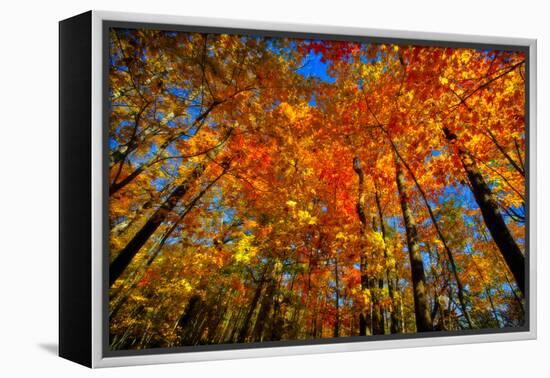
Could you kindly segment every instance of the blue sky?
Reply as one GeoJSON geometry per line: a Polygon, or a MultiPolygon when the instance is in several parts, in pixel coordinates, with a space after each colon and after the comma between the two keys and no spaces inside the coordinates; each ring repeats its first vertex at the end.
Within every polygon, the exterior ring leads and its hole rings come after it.
{"type": "Polygon", "coordinates": [[[337,80],[330,76],[327,72],[328,64],[321,61],[322,55],[317,53],[311,52],[304,58],[303,65],[297,72],[307,78],[312,77],[316,78],[328,83],[333,83],[337,80]]]}

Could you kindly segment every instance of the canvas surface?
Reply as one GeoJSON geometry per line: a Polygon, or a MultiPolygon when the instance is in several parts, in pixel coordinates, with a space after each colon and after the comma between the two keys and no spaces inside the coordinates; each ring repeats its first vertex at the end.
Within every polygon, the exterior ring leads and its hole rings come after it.
{"type": "Polygon", "coordinates": [[[526,54],[519,50],[297,38],[244,34],[205,33],[117,27],[109,30],[108,94],[109,98],[109,346],[112,351],[215,345],[261,344],[318,340],[347,341],[438,332],[453,334],[463,331],[516,330],[525,327],[526,153],[526,54]]]}

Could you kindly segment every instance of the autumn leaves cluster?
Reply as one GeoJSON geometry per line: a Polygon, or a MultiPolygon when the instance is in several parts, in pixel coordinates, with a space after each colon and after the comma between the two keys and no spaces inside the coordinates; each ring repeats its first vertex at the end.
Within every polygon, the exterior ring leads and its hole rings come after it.
{"type": "Polygon", "coordinates": [[[399,45],[140,30],[111,29],[110,37],[110,270],[110,342],[112,349],[127,349],[418,332],[514,327],[524,324],[525,250],[525,57],[523,52],[399,45]]]}

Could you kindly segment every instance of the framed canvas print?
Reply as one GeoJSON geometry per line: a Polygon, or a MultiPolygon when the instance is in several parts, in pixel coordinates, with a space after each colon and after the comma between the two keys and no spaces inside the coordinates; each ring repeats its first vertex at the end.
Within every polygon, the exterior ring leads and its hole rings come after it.
{"type": "Polygon", "coordinates": [[[309,25],[282,24],[92,11],[60,22],[60,356],[91,367],[112,366],[527,339],[536,337],[536,40],[438,34],[309,25]]]}

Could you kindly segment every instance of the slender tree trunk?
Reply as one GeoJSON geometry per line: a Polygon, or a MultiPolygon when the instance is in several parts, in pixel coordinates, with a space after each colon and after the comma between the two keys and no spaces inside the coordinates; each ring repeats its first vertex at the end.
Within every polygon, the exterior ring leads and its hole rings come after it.
{"type": "MultiPolygon", "coordinates": [[[[357,213],[361,226],[360,236],[361,240],[360,274],[361,280],[361,291],[369,290],[373,289],[371,287],[369,278],[367,274],[367,260],[365,250],[366,225],[367,223],[365,207],[366,200],[365,187],[365,175],[363,169],[363,164],[357,155],[353,160],[353,168],[358,177],[358,194],[356,208],[357,213]]],[[[359,322],[359,336],[365,336],[370,332],[369,321],[367,314],[370,316],[371,310],[367,311],[367,307],[365,305],[360,313],[359,322]]],[[[373,292],[371,291],[371,300],[373,297],[373,292]]]]}
{"type": "Polygon", "coordinates": [[[500,319],[499,321],[498,313],[494,304],[493,298],[488,287],[486,285],[485,287],[485,291],[490,303],[491,309],[492,314],[494,318],[498,328],[501,328],[500,319]]]}
{"type": "Polygon", "coordinates": [[[145,168],[145,166],[141,166],[137,168],[132,172],[121,180],[117,182],[112,183],[109,187],[109,195],[111,196],[115,194],[121,189],[125,187],[127,185],[143,172],[145,168]]]}
{"type": "MultiPolygon", "coordinates": [[[[385,333],[384,316],[383,311],[380,300],[383,287],[383,280],[380,276],[378,278],[374,276],[369,277],[369,286],[371,294],[372,302],[372,335],[379,335],[385,333]]],[[[382,256],[378,256],[378,251],[373,250],[371,256],[371,261],[380,261],[382,256]]],[[[372,218],[372,229],[374,233],[378,231],[376,222],[376,218],[374,215],[372,218]]]]}
{"type": "MultiPolygon", "coordinates": [[[[383,280],[381,277],[377,277],[373,275],[374,276],[369,277],[369,286],[371,294],[372,302],[372,334],[376,335],[385,334],[385,329],[383,311],[381,306],[380,299],[383,287],[383,280]]],[[[371,261],[379,261],[382,259],[378,255],[379,251],[373,250],[371,254],[371,261]]],[[[373,232],[378,232],[375,215],[372,218],[372,228],[373,232]]]]}
{"type": "Polygon", "coordinates": [[[378,292],[376,296],[376,306],[375,306],[377,314],[375,315],[378,317],[377,322],[377,326],[375,330],[374,329],[374,334],[385,334],[385,325],[386,321],[385,316],[385,312],[380,302],[381,297],[384,286],[384,282],[383,278],[378,278],[378,292]]]}
{"type": "Polygon", "coordinates": [[[407,192],[405,178],[400,163],[396,158],[396,179],[406,232],[406,236],[410,259],[415,309],[415,316],[417,332],[433,331],[433,327],[427,294],[425,274],[420,249],[416,223],[409,205],[409,198],[407,192]]]}
{"type": "MultiPolygon", "coordinates": [[[[371,309],[365,305],[360,313],[359,320],[359,335],[363,336],[372,335],[372,330],[371,309]]],[[[360,261],[360,268],[361,272],[360,279],[362,293],[363,291],[370,290],[369,279],[366,273],[367,266],[366,257],[362,255],[360,261]]]]}
{"type": "Polygon", "coordinates": [[[281,301],[276,297],[273,304],[273,314],[271,328],[268,338],[271,341],[277,341],[282,339],[283,335],[284,321],[284,317],[281,313],[281,301]]]}
{"type": "Polygon", "coordinates": [[[269,274],[267,285],[261,302],[252,335],[252,341],[257,342],[263,341],[266,333],[270,330],[270,326],[273,320],[270,316],[274,305],[275,295],[279,270],[276,263],[272,263],[271,271],[269,274]]]}
{"type": "Polygon", "coordinates": [[[194,332],[191,340],[191,345],[196,345],[200,343],[202,339],[208,325],[210,319],[212,315],[209,306],[203,311],[202,311],[198,317],[194,327],[193,328],[194,332]]]}
{"type": "Polygon", "coordinates": [[[268,267],[266,267],[260,279],[256,288],[251,302],[247,313],[245,317],[238,336],[237,341],[239,343],[244,343],[248,335],[253,315],[259,302],[264,285],[265,277],[268,267]]]}
{"type": "Polygon", "coordinates": [[[522,314],[525,314],[525,310],[522,298],[520,298],[520,297],[516,291],[516,289],[510,280],[507,273],[505,272],[504,271],[504,276],[507,283],[516,301],[522,312],[522,314]]]}
{"type": "Polygon", "coordinates": [[[318,317],[319,301],[317,297],[314,311],[314,318],[312,322],[311,329],[311,337],[313,338],[317,338],[317,334],[318,330],[317,325],[318,321],[318,317]]]}
{"type": "Polygon", "coordinates": [[[525,177],[525,172],[523,168],[523,165],[521,166],[512,158],[500,144],[494,135],[489,128],[485,128],[486,132],[489,137],[493,142],[498,149],[514,169],[523,176],[525,177]]]}
{"type": "Polygon", "coordinates": [[[188,344],[190,340],[189,340],[193,330],[191,326],[196,316],[201,309],[204,303],[199,295],[195,295],[190,298],[185,310],[178,321],[178,325],[180,329],[181,344],[184,345],[188,344]]]}
{"type": "Polygon", "coordinates": [[[232,308],[231,304],[230,303],[227,307],[227,311],[221,324],[221,328],[216,339],[215,338],[214,343],[219,344],[223,343],[225,342],[229,326],[233,321],[235,317],[235,313],[232,308]]]}
{"type": "MultiPolygon", "coordinates": [[[[491,190],[482,175],[475,161],[464,147],[458,146],[457,150],[458,154],[468,178],[472,192],[481,211],[484,221],[510,270],[511,271],[522,294],[525,294],[525,259],[520,249],[511,234],[500,212],[498,204],[495,199],[491,190]]],[[[443,130],[447,139],[450,143],[455,143],[457,137],[448,128],[444,128],[443,130]]]]}
{"type": "Polygon", "coordinates": [[[388,291],[391,301],[391,306],[390,317],[391,321],[390,330],[391,333],[399,333],[399,321],[397,313],[397,305],[395,302],[394,293],[395,295],[394,280],[395,273],[393,267],[390,268],[388,263],[389,261],[388,251],[386,243],[387,237],[386,230],[382,208],[380,198],[380,193],[377,187],[375,193],[375,198],[380,221],[380,228],[384,242],[384,257],[386,268],[386,273],[388,285],[388,291]]]}
{"type": "Polygon", "coordinates": [[[467,309],[466,302],[464,294],[464,288],[461,280],[458,274],[458,270],[452,253],[447,254],[451,268],[457,284],[457,292],[460,306],[463,314],[467,322],[470,329],[473,328],[473,322],[467,309]]]}
{"type": "Polygon", "coordinates": [[[335,320],[333,333],[333,337],[338,338],[340,335],[340,313],[339,302],[340,298],[339,287],[339,283],[338,260],[338,255],[336,251],[336,256],[334,262],[335,285],[335,320]]]}
{"type": "Polygon", "coordinates": [[[241,322],[241,318],[243,314],[243,308],[241,308],[238,313],[232,325],[230,322],[231,330],[231,331],[227,340],[230,344],[234,342],[238,332],[241,328],[239,326],[241,322]]]}

